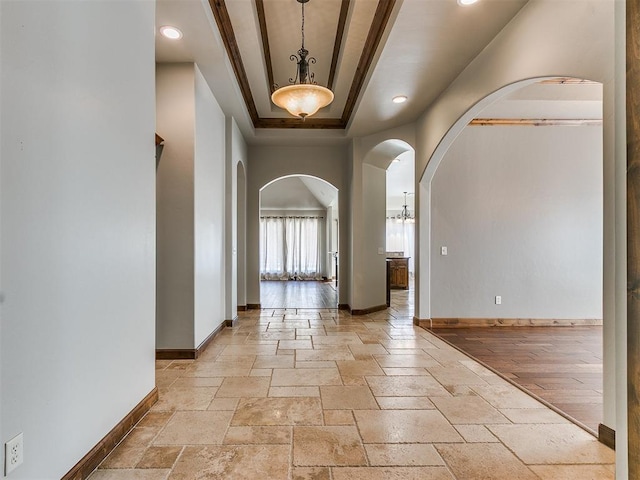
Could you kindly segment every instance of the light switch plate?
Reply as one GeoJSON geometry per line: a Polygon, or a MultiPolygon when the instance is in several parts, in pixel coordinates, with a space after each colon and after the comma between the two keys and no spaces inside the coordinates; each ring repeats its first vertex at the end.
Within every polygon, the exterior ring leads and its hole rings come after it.
{"type": "Polygon", "coordinates": [[[441,249],[441,255],[443,256],[447,256],[448,254],[448,247],[446,246],[442,246],[441,249]]]}

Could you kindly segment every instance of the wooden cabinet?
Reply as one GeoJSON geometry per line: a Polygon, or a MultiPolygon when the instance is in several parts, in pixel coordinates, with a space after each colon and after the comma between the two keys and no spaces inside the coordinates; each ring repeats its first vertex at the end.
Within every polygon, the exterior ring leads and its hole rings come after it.
{"type": "Polygon", "coordinates": [[[392,289],[409,289],[409,269],[408,265],[409,257],[401,257],[399,258],[388,258],[389,266],[389,287],[392,289]]]}

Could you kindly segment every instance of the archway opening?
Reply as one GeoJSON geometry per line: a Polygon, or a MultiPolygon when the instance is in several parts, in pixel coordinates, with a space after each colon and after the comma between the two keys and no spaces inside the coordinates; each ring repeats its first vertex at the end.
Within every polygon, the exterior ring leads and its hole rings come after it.
{"type": "Polygon", "coordinates": [[[420,183],[421,210],[421,278],[419,318],[427,318],[436,332],[544,400],[593,434],[603,420],[603,237],[604,233],[603,188],[602,84],[573,78],[534,79],[508,86],[483,100],[454,125],[432,158],[420,183]],[[486,326],[507,327],[487,330],[486,326]]]}
{"type": "Polygon", "coordinates": [[[260,295],[262,308],[337,308],[338,300],[339,216],[338,189],[326,181],[316,177],[303,175],[293,175],[276,179],[260,189],[260,295]]]}

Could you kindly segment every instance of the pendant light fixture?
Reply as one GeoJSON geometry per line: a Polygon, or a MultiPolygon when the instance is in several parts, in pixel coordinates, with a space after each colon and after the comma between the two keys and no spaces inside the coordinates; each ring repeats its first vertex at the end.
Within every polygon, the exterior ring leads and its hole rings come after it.
{"type": "Polygon", "coordinates": [[[315,64],[317,60],[313,57],[308,57],[309,52],[305,49],[304,42],[304,5],[310,0],[297,0],[302,6],[302,29],[301,27],[302,44],[301,48],[297,53],[290,56],[291,61],[297,62],[297,66],[296,77],[289,80],[290,85],[282,87],[274,86],[275,90],[271,97],[274,104],[288,111],[291,115],[299,117],[303,119],[314,114],[320,109],[330,104],[334,98],[333,92],[329,89],[325,87],[317,85],[314,79],[314,74],[309,71],[309,64],[315,64]]]}

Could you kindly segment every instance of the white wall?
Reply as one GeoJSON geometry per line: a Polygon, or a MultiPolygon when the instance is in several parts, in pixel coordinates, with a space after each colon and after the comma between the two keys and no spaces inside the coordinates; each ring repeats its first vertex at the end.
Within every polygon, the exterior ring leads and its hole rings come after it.
{"type": "Polygon", "coordinates": [[[195,349],[224,321],[225,313],[225,154],[225,117],[197,66],[191,63],[173,64],[158,64],[156,70],[157,94],[157,127],[159,135],[165,139],[165,145],[157,173],[158,228],[157,323],[157,349],[195,349]]]}
{"type": "Polygon", "coordinates": [[[445,156],[432,181],[431,248],[431,318],[602,319],[602,128],[592,126],[574,127],[475,126],[464,129],[445,156]],[[448,246],[448,256],[440,255],[440,246],[448,246]],[[495,305],[495,295],[502,295],[502,305],[495,305]]]}
{"type": "Polygon", "coordinates": [[[237,316],[237,305],[246,305],[246,297],[244,285],[245,267],[245,234],[244,230],[245,202],[244,166],[247,158],[247,147],[236,122],[231,116],[226,118],[226,143],[227,147],[225,169],[226,167],[226,233],[225,237],[226,251],[225,283],[227,291],[225,297],[225,319],[234,320],[237,316]]]}
{"type": "Polygon", "coordinates": [[[154,2],[69,1],[27,2],[0,2],[2,71],[0,97],[1,126],[1,282],[5,298],[2,305],[1,346],[2,353],[1,444],[23,431],[25,463],[11,474],[12,479],[59,479],[154,388],[155,205],[154,112],[154,2]],[[113,36],[113,25],[118,25],[118,35],[113,36]]]}
{"type": "Polygon", "coordinates": [[[349,187],[349,177],[346,147],[334,146],[327,147],[315,146],[297,147],[257,146],[249,148],[249,158],[247,175],[247,304],[256,304],[260,302],[259,249],[260,189],[273,180],[290,175],[309,175],[325,180],[339,190],[340,226],[340,265],[339,298],[340,303],[347,303],[349,278],[346,270],[349,264],[348,228],[343,228],[350,220],[348,195],[349,187]]]}
{"type": "Polygon", "coordinates": [[[199,346],[225,319],[225,160],[225,117],[204,78],[196,65],[195,70],[195,141],[194,164],[194,264],[194,346],[199,346]]]}
{"type": "Polygon", "coordinates": [[[157,132],[165,141],[157,172],[157,290],[156,305],[157,325],[156,329],[157,349],[194,349],[194,264],[194,180],[195,96],[195,69],[193,63],[174,64],[158,64],[156,68],[157,132]]]}

